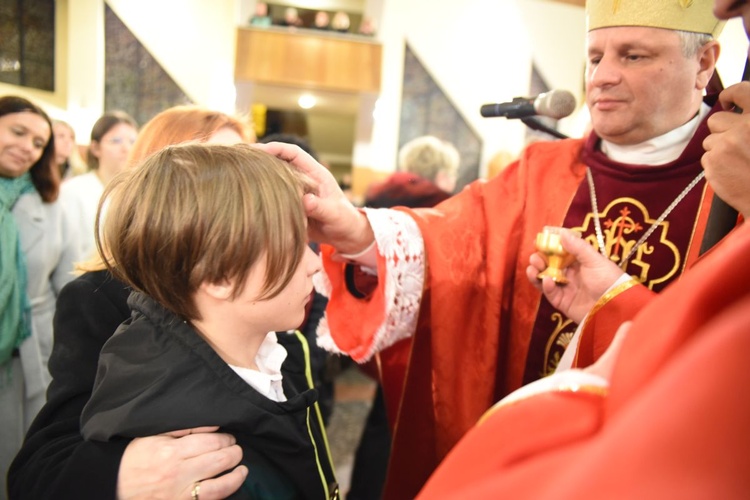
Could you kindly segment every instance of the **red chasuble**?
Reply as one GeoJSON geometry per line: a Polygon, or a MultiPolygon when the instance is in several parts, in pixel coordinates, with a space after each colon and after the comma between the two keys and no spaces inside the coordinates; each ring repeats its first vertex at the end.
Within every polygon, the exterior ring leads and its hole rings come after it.
{"type": "MultiPolygon", "coordinates": [[[[478,181],[432,210],[404,210],[415,219],[424,238],[427,266],[418,326],[411,343],[405,341],[380,354],[387,407],[395,427],[385,498],[413,498],[440,461],[491,405],[526,382],[548,372],[575,328],[566,318],[544,310],[540,294],[528,281],[524,272],[534,248],[535,235],[546,225],[578,227],[587,239],[595,242],[592,210],[585,173],[588,164],[592,169],[606,248],[610,255],[621,259],[626,251],[700,171],[701,144],[708,131],[704,121],[679,160],[661,167],[616,164],[597,152],[598,138],[534,143],[526,149],[518,160],[489,182],[478,181]],[[396,369],[388,370],[393,358],[396,369]]],[[[697,243],[702,240],[711,196],[702,180],[634,254],[626,269],[655,291],[679,275],[697,255],[697,243]]],[[[340,347],[366,344],[383,318],[383,283],[364,301],[342,291],[344,265],[325,259],[323,264],[335,287],[327,308],[332,337],[340,347]]],[[[367,351],[355,347],[352,353],[367,351]]]]}
{"type": "Polygon", "coordinates": [[[746,498],[750,489],[750,426],[750,399],[746,395],[750,380],[746,357],[750,349],[750,267],[742,265],[750,253],[750,227],[744,224],[697,263],[683,278],[655,298],[637,315],[618,355],[607,395],[567,390],[545,392],[491,411],[460,442],[437,469],[418,498],[640,498],[746,498]]]}
{"type": "MultiPolygon", "coordinates": [[[[593,214],[590,183],[586,181],[579,186],[562,225],[579,231],[595,248],[599,248],[595,222],[598,217],[603,239],[604,253],[650,290],[658,292],[679,276],[685,269],[695,236],[696,220],[702,205],[713,198],[707,195],[705,179],[694,182],[703,171],[700,160],[703,153],[702,142],[694,140],[708,133],[704,122],[681,156],[673,162],[659,166],[627,165],[612,161],[596,148],[596,138],[592,137],[583,151],[583,161],[591,170],[598,214],[593,214]],[[653,227],[653,231],[641,246],[636,243],[653,227]],[[663,222],[657,222],[668,207],[673,207],[663,222]]],[[[577,326],[558,312],[546,299],[542,299],[537,313],[526,363],[523,384],[529,383],[554,371],[577,326]]]]}

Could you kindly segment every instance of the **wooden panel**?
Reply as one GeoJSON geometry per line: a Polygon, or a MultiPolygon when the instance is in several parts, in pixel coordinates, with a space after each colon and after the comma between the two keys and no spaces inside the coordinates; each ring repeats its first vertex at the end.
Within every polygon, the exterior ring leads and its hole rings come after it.
{"type": "Polygon", "coordinates": [[[238,28],[235,75],[237,81],[250,81],[268,84],[313,87],[329,90],[378,93],[380,88],[381,64],[381,45],[368,40],[359,41],[354,37],[319,34],[312,32],[270,28],[264,29],[238,28]]]}

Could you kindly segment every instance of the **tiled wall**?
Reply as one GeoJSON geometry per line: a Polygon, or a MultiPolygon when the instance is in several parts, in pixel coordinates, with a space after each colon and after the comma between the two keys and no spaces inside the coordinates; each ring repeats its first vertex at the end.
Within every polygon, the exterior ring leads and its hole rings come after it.
{"type": "Polygon", "coordinates": [[[190,99],[156,61],[110,8],[105,6],[105,110],[124,110],[133,116],[141,126],[161,111],[175,105],[192,103],[190,99]]]}
{"type": "MultiPolygon", "coordinates": [[[[410,140],[423,135],[433,135],[441,139],[452,143],[459,151],[461,159],[456,190],[460,190],[465,185],[478,178],[480,157],[482,144],[480,137],[468,124],[407,44],[405,52],[404,67],[404,76],[399,138],[399,148],[410,140]]],[[[394,157],[394,167],[397,161],[394,157]]]]}
{"type": "Polygon", "coordinates": [[[0,82],[50,91],[54,91],[55,45],[55,2],[42,2],[31,0],[0,1],[0,82]]]}

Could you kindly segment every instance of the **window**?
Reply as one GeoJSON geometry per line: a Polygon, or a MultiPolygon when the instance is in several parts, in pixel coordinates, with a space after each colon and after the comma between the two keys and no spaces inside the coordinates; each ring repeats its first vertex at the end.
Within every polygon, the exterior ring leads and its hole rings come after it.
{"type": "Polygon", "coordinates": [[[54,91],[55,58],[55,2],[47,0],[11,0],[0,2],[0,73],[0,82],[50,91],[54,91]]]}

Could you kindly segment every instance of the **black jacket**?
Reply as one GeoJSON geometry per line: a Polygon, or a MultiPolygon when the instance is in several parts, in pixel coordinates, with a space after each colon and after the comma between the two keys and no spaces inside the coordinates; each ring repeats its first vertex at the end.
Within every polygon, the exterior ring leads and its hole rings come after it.
{"type": "Polygon", "coordinates": [[[8,471],[8,490],[10,499],[115,499],[118,472],[123,452],[130,440],[115,440],[107,443],[84,442],[80,432],[80,414],[91,394],[100,350],[122,321],[131,315],[126,301],[130,291],[123,283],[113,279],[107,271],[86,273],[65,285],[58,295],[54,324],[54,343],[49,365],[52,381],[47,392],[47,402],[31,425],[23,445],[8,471]]]}
{"type": "MultiPolygon", "coordinates": [[[[117,481],[122,455],[131,438],[115,439],[107,442],[84,441],[80,431],[80,416],[93,390],[100,350],[122,322],[130,318],[130,310],[126,302],[131,290],[104,270],[86,273],[65,285],[58,296],[54,324],[54,346],[48,365],[53,379],[47,393],[47,402],[31,425],[23,445],[8,471],[8,493],[11,500],[82,499],[116,499],[117,481]]],[[[289,355],[284,365],[285,373],[304,372],[304,359],[295,358],[296,350],[288,348],[289,355]]],[[[278,336],[281,344],[300,343],[293,336],[278,336]]]]}
{"type": "Polygon", "coordinates": [[[176,429],[213,425],[219,426],[221,431],[233,434],[243,450],[243,462],[251,471],[244,485],[232,498],[327,498],[337,489],[322,422],[316,402],[317,393],[312,387],[306,341],[301,334],[278,334],[285,342],[289,354],[282,367],[284,391],[288,401],[275,402],[260,394],[233,371],[191,326],[146,295],[134,292],[127,301],[133,312],[131,320],[122,325],[102,349],[94,391],[81,416],[81,431],[87,440],[103,441],[152,435],[176,429]],[[304,367],[294,362],[303,359],[304,367]]]}

